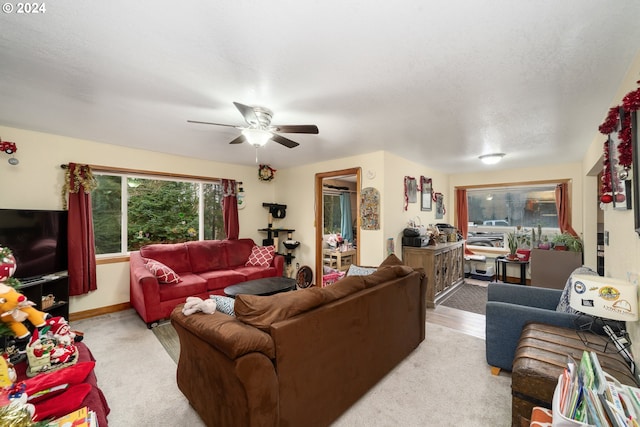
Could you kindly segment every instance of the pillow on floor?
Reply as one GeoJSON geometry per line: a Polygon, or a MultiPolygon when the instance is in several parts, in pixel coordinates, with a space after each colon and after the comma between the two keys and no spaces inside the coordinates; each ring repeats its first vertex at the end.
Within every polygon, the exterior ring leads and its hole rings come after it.
{"type": "Polygon", "coordinates": [[[226,296],[218,295],[210,295],[210,298],[216,302],[216,310],[223,313],[227,314],[231,316],[235,316],[234,307],[235,299],[226,296]]]}
{"type": "Polygon", "coordinates": [[[181,279],[171,268],[157,261],[149,258],[145,266],[150,272],[155,275],[159,283],[164,284],[172,284],[179,283],[181,279]]]}
{"type": "Polygon", "coordinates": [[[250,255],[245,265],[248,266],[255,266],[268,267],[271,265],[274,255],[275,247],[272,245],[268,246],[254,246],[250,255]]]}
{"type": "Polygon", "coordinates": [[[574,270],[567,280],[565,287],[563,291],[558,305],[556,311],[560,312],[564,312],[573,314],[577,314],[581,313],[569,306],[569,301],[571,289],[573,285],[573,274],[594,275],[598,275],[597,273],[588,267],[582,266],[574,270]]]}

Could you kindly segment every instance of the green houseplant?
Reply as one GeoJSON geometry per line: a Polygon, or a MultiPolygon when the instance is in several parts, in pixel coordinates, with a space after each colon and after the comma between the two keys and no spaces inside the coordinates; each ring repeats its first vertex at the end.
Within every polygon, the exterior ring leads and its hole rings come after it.
{"type": "Polygon", "coordinates": [[[509,253],[508,258],[511,259],[516,259],[517,257],[516,253],[518,248],[519,242],[518,235],[514,232],[511,232],[507,233],[507,241],[509,249],[509,253]]]}
{"type": "Polygon", "coordinates": [[[552,241],[555,249],[559,249],[563,247],[570,251],[577,252],[583,252],[583,245],[582,240],[578,237],[565,232],[566,233],[559,234],[553,237],[552,241]]]}

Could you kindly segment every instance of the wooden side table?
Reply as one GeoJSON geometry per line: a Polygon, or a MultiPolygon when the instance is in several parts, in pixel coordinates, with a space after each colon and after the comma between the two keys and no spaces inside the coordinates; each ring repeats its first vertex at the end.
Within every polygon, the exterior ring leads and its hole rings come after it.
{"type": "Polygon", "coordinates": [[[351,250],[341,251],[334,249],[323,249],[324,260],[324,264],[332,268],[335,268],[340,271],[346,271],[353,262],[353,258],[356,254],[356,250],[352,249],[351,250]]]}

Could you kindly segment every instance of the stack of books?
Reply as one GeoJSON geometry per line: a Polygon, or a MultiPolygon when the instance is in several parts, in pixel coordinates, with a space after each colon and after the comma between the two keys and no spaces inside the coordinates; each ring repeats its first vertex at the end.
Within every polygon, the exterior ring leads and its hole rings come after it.
{"type": "Polygon", "coordinates": [[[69,426],[78,427],[99,427],[98,424],[95,412],[90,410],[86,407],[83,407],[51,422],[47,424],[47,427],[65,427],[69,426]]]}
{"type": "Polygon", "coordinates": [[[598,427],[640,427],[640,388],[623,385],[602,370],[596,353],[592,351],[584,351],[579,364],[569,356],[567,367],[559,378],[558,385],[554,394],[553,403],[553,412],[554,422],[558,418],[567,421],[566,425],[590,425],[598,427]]]}

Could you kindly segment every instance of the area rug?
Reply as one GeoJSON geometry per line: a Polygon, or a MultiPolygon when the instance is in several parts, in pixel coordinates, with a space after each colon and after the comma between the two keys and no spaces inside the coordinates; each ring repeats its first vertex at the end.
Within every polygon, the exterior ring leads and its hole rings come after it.
{"type": "MultiPolygon", "coordinates": [[[[492,375],[485,359],[485,341],[443,326],[427,323],[425,341],[412,353],[335,422],[331,427],[384,427],[393,425],[416,426],[456,426],[471,425],[481,427],[506,427],[511,425],[511,374],[503,371],[497,376],[492,375]]],[[[179,346],[177,335],[169,322],[154,328],[154,333],[167,352],[175,360],[175,347],[179,346]]]]}
{"type": "Polygon", "coordinates": [[[484,315],[486,313],[487,291],[487,286],[474,285],[466,282],[464,282],[441,300],[437,304],[457,309],[484,315]]]}

